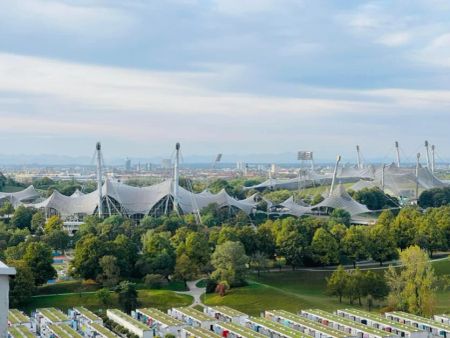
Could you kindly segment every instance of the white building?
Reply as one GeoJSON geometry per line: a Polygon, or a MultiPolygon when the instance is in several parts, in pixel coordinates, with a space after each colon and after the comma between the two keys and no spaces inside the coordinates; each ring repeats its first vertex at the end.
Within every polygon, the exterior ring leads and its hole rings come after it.
{"type": "Polygon", "coordinates": [[[181,307],[177,308],[173,308],[168,311],[169,315],[184,323],[188,324],[189,326],[198,327],[209,330],[212,330],[214,324],[217,320],[193,308],[189,307],[181,307]]]}
{"type": "Polygon", "coordinates": [[[16,273],[15,269],[6,265],[0,261],[0,338],[5,338],[8,336],[7,329],[8,325],[9,301],[9,282],[10,276],[14,276],[16,273]]]}
{"type": "Polygon", "coordinates": [[[450,325],[450,314],[442,314],[438,315],[434,315],[434,320],[439,322],[440,323],[448,325],[450,325]]]}
{"type": "Polygon", "coordinates": [[[246,314],[226,306],[216,306],[212,307],[204,306],[204,313],[209,316],[213,317],[217,320],[225,322],[230,322],[243,325],[246,322],[244,321],[250,317],[246,314]]]}

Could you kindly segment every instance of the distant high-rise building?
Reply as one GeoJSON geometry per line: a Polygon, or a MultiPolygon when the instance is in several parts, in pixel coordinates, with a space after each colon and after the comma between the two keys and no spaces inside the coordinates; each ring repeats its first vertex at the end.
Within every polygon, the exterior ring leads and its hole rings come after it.
{"type": "Polygon", "coordinates": [[[128,158],[126,158],[125,165],[125,170],[127,171],[131,171],[131,160],[128,158]]]}
{"type": "Polygon", "coordinates": [[[161,164],[163,169],[170,169],[172,167],[172,163],[171,159],[164,159],[162,160],[162,164],[161,164]]]}

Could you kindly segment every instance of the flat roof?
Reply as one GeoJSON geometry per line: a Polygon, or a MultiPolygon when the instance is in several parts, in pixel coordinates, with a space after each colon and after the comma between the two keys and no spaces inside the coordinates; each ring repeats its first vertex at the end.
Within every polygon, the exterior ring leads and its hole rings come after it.
{"type": "Polygon", "coordinates": [[[190,326],[188,327],[186,327],[182,329],[186,331],[192,336],[193,336],[197,338],[219,338],[220,336],[211,331],[198,327],[198,328],[190,326]]]}
{"type": "Polygon", "coordinates": [[[74,310],[75,310],[90,320],[95,321],[101,321],[102,319],[98,316],[89,310],[83,307],[75,307],[74,310]]]}
{"type": "Polygon", "coordinates": [[[345,309],[341,310],[337,310],[349,314],[369,319],[373,321],[381,323],[396,328],[398,328],[406,332],[419,332],[423,331],[417,328],[407,325],[394,321],[388,319],[379,314],[372,313],[360,310],[354,309],[345,309]]]}
{"type": "Polygon", "coordinates": [[[210,308],[214,310],[227,316],[232,317],[248,316],[248,315],[244,313],[234,309],[227,306],[212,306],[208,308],[210,308]]]}
{"type": "Polygon", "coordinates": [[[218,322],[216,325],[221,327],[226,330],[233,332],[243,337],[254,338],[267,338],[267,336],[261,334],[251,329],[234,323],[226,322],[218,322]]]}
{"type": "Polygon", "coordinates": [[[430,326],[430,327],[434,327],[439,329],[449,331],[450,333],[450,325],[444,324],[431,319],[415,315],[400,311],[395,311],[391,312],[386,312],[385,315],[392,315],[397,316],[400,318],[407,319],[421,323],[424,323],[430,326]]]}
{"type": "Polygon", "coordinates": [[[59,322],[68,321],[69,319],[67,315],[66,315],[61,311],[57,309],[52,307],[53,308],[38,308],[36,311],[40,313],[47,318],[53,322],[59,322]]]}
{"type": "Polygon", "coordinates": [[[191,317],[200,322],[202,322],[211,321],[215,319],[209,316],[208,316],[202,312],[190,307],[177,307],[179,308],[174,308],[171,310],[175,310],[189,317],[191,317]]]}
{"type": "Polygon", "coordinates": [[[157,309],[153,308],[142,308],[136,310],[140,312],[147,316],[152,318],[157,321],[167,326],[180,326],[184,325],[183,323],[169,315],[157,309]]]}
{"type": "Polygon", "coordinates": [[[35,338],[35,336],[28,328],[28,327],[21,325],[13,327],[8,327],[8,333],[14,338],[35,338]]]}
{"type": "Polygon", "coordinates": [[[120,337],[102,325],[99,324],[95,322],[94,322],[86,324],[89,326],[94,330],[96,331],[105,337],[110,338],[115,338],[120,337]]]}
{"type": "Polygon", "coordinates": [[[270,330],[276,331],[288,337],[297,338],[304,338],[309,337],[309,336],[297,330],[295,330],[283,325],[267,319],[259,317],[251,317],[247,320],[258,325],[260,325],[265,327],[270,330]]]}
{"type": "Polygon", "coordinates": [[[285,318],[293,322],[304,326],[314,330],[322,332],[332,337],[341,338],[345,338],[350,336],[350,335],[336,329],[334,329],[316,322],[295,314],[288,312],[284,310],[274,310],[272,311],[266,311],[267,313],[276,315],[277,316],[285,318]]]}
{"type": "Polygon", "coordinates": [[[439,314],[435,315],[435,316],[448,319],[450,320],[450,314],[439,314]]]}
{"type": "Polygon", "coordinates": [[[66,324],[59,324],[61,325],[55,324],[51,324],[47,326],[52,332],[60,338],[82,338],[82,335],[81,335],[68,325],[66,324]]]}
{"type": "Polygon", "coordinates": [[[109,309],[108,308],[107,313],[108,311],[116,315],[130,324],[130,325],[135,326],[135,327],[144,331],[149,331],[150,329],[148,326],[136,319],[117,309],[109,309]]]}
{"type": "Polygon", "coordinates": [[[391,337],[395,335],[382,330],[374,328],[368,326],[342,317],[322,310],[316,309],[307,309],[309,310],[304,310],[304,312],[319,316],[334,322],[341,324],[345,326],[351,327],[367,333],[383,337],[391,337]]]}
{"type": "Polygon", "coordinates": [[[6,264],[1,261],[0,262],[0,275],[15,275],[16,273],[16,269],[14,267],[10,267],[6,265],[6,264]]]}
{"type": "Polygon", "coordinates": [[[30,322],[30,318],[23,313],[17,309],[10,309],[8,313],[8,321],[13,324],[17,324],[26,323],[30,322]]]}

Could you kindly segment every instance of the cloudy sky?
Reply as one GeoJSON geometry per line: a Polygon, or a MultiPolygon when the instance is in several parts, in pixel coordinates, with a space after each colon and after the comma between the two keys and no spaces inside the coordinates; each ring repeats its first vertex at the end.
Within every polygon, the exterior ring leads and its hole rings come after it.
{"type": "Polygon", "coordinates": [[[5,0],[0,3],[0,154],[43,154],[90,155],[97,140],[102,140],[106,156],[157,156],[170,154],[175,141],[181,141],[186,154],[238,154],[293,152],[299,149],[312,149],[322,158],[333,158],[338,153],[354,158],[354,144],[360,144],[366,158],[382,158],[390,155],[394,140],[399,140],[407,157],[413,158],[425,139],[437,145],[441,158],[450,158],[450,2],[446,0],[327,1],[285,0],[5,0]]]}

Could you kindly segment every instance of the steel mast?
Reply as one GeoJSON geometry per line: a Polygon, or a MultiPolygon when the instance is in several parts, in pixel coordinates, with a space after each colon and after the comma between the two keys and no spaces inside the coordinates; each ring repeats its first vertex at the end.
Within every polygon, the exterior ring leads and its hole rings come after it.
{"type": "Polygon", "coordinates": [[[338,166],[341,160],[341,156],[339,154],[337,157],[335,166],[333,175],[332,182],[329,194],[329,196],[330,198],[333,192],[337,175],[338,166]]]}
{"type": "Polygon", "coordinates": [[[101,217],[103,216],[102,207],[102,178],[102,160],[101,147],[101,143],[97,141],[96,146],[96,152],[97,172],[97,181],[98,201],[98,216],[101,217]]]}
{"type": "Polygon", "coordinates": [[[400,154],[399,145],[398,141],[395,141],[396,155],[397,167],[400,167],[400,154]]]}

